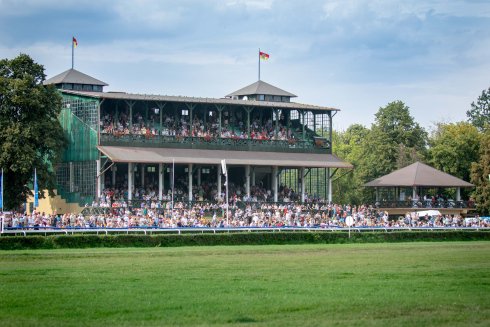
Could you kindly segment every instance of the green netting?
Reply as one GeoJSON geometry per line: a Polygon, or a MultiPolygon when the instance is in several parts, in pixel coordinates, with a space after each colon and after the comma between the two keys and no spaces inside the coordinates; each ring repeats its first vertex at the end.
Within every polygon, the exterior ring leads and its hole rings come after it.
{"type": "Polygon", "coordinates": [[[62,159],[63,162],[77,161],[98,160],[97,139],[97,131],[86,124],[82,120],[72,113],[70,109],[64,108],[61,112],[59,118],[63,129],[68,140],[68,145],[63,154],[62,159]]]}

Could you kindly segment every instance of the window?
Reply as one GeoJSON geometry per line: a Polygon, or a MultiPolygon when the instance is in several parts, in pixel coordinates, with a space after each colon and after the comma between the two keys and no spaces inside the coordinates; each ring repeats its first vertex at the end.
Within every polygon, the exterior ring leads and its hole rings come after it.
{"type": "Polygon", "coordinates": [[[152,173],[156,172],[156,167],[154,166],[148,166],[147,168],[147,172],[152,173]]]}
{"type": "Polygon", "coordinates": [[[83,85],[83,91],[91,91],[93,90],[92,85],[83,85]]]}
{"type": "Polygon", "coordinates": [[[64,85],[63,83],[63,89],[70,90],[74,89],[73,88],[73,84],[69,83],[65,83],[64,85]]]}
{"type": "Polygon", "coordinates": [[[265,101],[273,101],[273,96],[269,95],[266,95],[265,97],[265,101]]]}
{"type": "Polygon", "coordinates": [[[282,96],[282,102],[290,102],[290,97],[284,96],[282,96]]]}
{"type": "Polygon", "coordinates": [[[259,94],[258,97],[258,101],[265,101],[265,95],[261,94],[259,94]]]}
{"type": "Polygon", "coordinates": [[[93,85],[93,91],[98,92],[102,92],[102,86],[98,85],[93,85]]]}
{"type": "Polygon", "coordinates": [[[181,114],[183,115],[181,116],[188,116],[189,115],[189,111],[185,109],[186,110],[182,110],[181,114]]]}
{"type": "Polygon", "coordinates": [[[281,96],[274,96],[274,100],[273,101],[277,102],[281,102],[281,96]]]}
{"type": "Polygon", "coordinates": [[[83,87],[82,86],[81,84],[74,84],[74,85],[73,89],[76,90],[81,91],[83,87]]]}

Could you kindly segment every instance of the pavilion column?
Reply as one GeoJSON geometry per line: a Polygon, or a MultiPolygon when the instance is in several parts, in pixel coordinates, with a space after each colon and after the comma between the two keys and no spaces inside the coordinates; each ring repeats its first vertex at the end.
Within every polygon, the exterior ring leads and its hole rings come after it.
{"type": "Polygon", "coordinates": [[[252,168],[251,177],[251,185],[254,186],[256,185],[255,172],[255,167],[252,168]]]}
{"type": "Polygon", "coordinates": [[[245,185],[247,197],[250,197],[250,165],[246,165],[245,168],[246,185],[245,185]]]}
{"type": "Polygon", "coordinates": [[[201,184],[201,175],[202,167],[199,167],[197,170],[197,184],[200,188],[201,184]]]}
{"type": "Polygon", "coordinates": [[[141,187],[144,188],[145,184],[145,164],[142,164],[140,165],[141,169],[141,187]]]}
{"type": "Polygon", "coordinates": [[[192,201],[192,186],[193,188],[192,174],[193,164],[188,164],[188,197],[189,201],[192,201]]]}
{"type": "Polygon", "coordinates": [[[273,194],[274,202],[277,202],[278,200],[278,168],[277,166],[273,166],[272,175],[273,190],[273,194]]]}
{"type": "Polygon", "coordinates": [[[134,171],[133,167],[133,163],[128,163],[128,201],[131,201],[132,199],[133,179],[133,175],[134,171]]]}
{"type": "Polygon", "coordinates": [[[300,169],[301,188],[301,202],[304,202],[305,200],[305,169],[306,168],[302,167],[300,169]]]}
{"type": "Polygon", "coordinates": [[[97,199],[100,199],[102,191],[101,188],[101,178],[102,176],[100,175],[101,167],[101,160],[99,159],[97,160],[96,161],[96,172],[97,170],[96,185],[97,199]]]}
{"type": "Polygon", "coordinates": [[[222,197],[221,196],[222,187],[221,178],[221,164],[218,164],[217,167],[217,186],[218,198],[222,197]]]}
{"type": "Polygon", "coordinates": [[[417,190],[416,186],[413,186],[412,191],[412,200],[415,200],[417,195],[417,190]]]}
{"type": "Polygon", "coordinates": [[[117,168],[116,164],[114,164],[111,169],[112,173],[112,187],[114,188],[116,184],[116,176],[117,168]]]}
{"type": "Polygon", "coordinates": [[[461,188],[459,187],[457,187],[456,192],[456,201],[461,201],[461,188]]]}
{"type": "Polygon", "coordinates": [[[164,167],[163,163],[159,163],[158,170],[159,182],[159,186],[158,197],[159,201],[162,201],[163,199],[164,181],[164,167]]]}
{"type": "Polygon", "coordinates": [[[379,192],[378,187],[375,187],[375,192],[376,202],[380,201],[379,200],[379,192]]]}
{"type": "Polygon", "coordinates": [[[331,203],[332,203],[332,176],[330,174],[330,167],[328,170],[328,202],[331,203]]]}

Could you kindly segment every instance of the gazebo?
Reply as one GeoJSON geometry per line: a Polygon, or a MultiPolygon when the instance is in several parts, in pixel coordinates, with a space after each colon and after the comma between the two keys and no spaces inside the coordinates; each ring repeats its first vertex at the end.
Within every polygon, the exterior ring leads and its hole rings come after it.
{"type": "Polygon", "coordinates": [[[463,180],[429,166],[420,162],[416,162],[365,184],[364,187],[374,187],[376,194],[376,206],[387,210],[393,214],[399,214],[407,211],[407,209],[414,210],[424,210],[428,208],[437,208],[448,213],[464,213],[474,205],[469,201],[462,201],[461,196],[461,188],[469,188],[475,186],[463,180]],[[449,199],[441,197],[436,194],[430,194],[431,190],[442,188],[455,188],[455,199],[449,199]]]}

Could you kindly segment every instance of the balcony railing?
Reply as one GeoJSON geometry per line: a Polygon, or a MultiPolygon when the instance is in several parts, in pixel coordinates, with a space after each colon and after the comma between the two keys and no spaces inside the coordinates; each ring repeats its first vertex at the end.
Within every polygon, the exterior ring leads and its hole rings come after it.
{"type": "Polygon", "coordinates": [[[398,208],[427,209],[446,209],[463,208],[474,209],[474,202],[472,201],[440,200],[434,202],[431,200],[415,200],[411,201],[378,201],[374,204],[376,208],[398,208]]]}
{"type": "Polygon", "coordinates": [[[100,140],[101,145],[110,146],[130,146],[153,147],[183,148],[200,149],[223,150],[263,151],[282,152],[280,151],[294,152],[323,153],[331,151],[329,146],[324,146],[329,142],[314,142],[314,140],[266,140],[252,139],[230,138],[216,138],[194,137],[171,136],[157,135],[141,135],[135,134],[131,135],[121,135],[107,134],[101,133],[100,140]]]}

